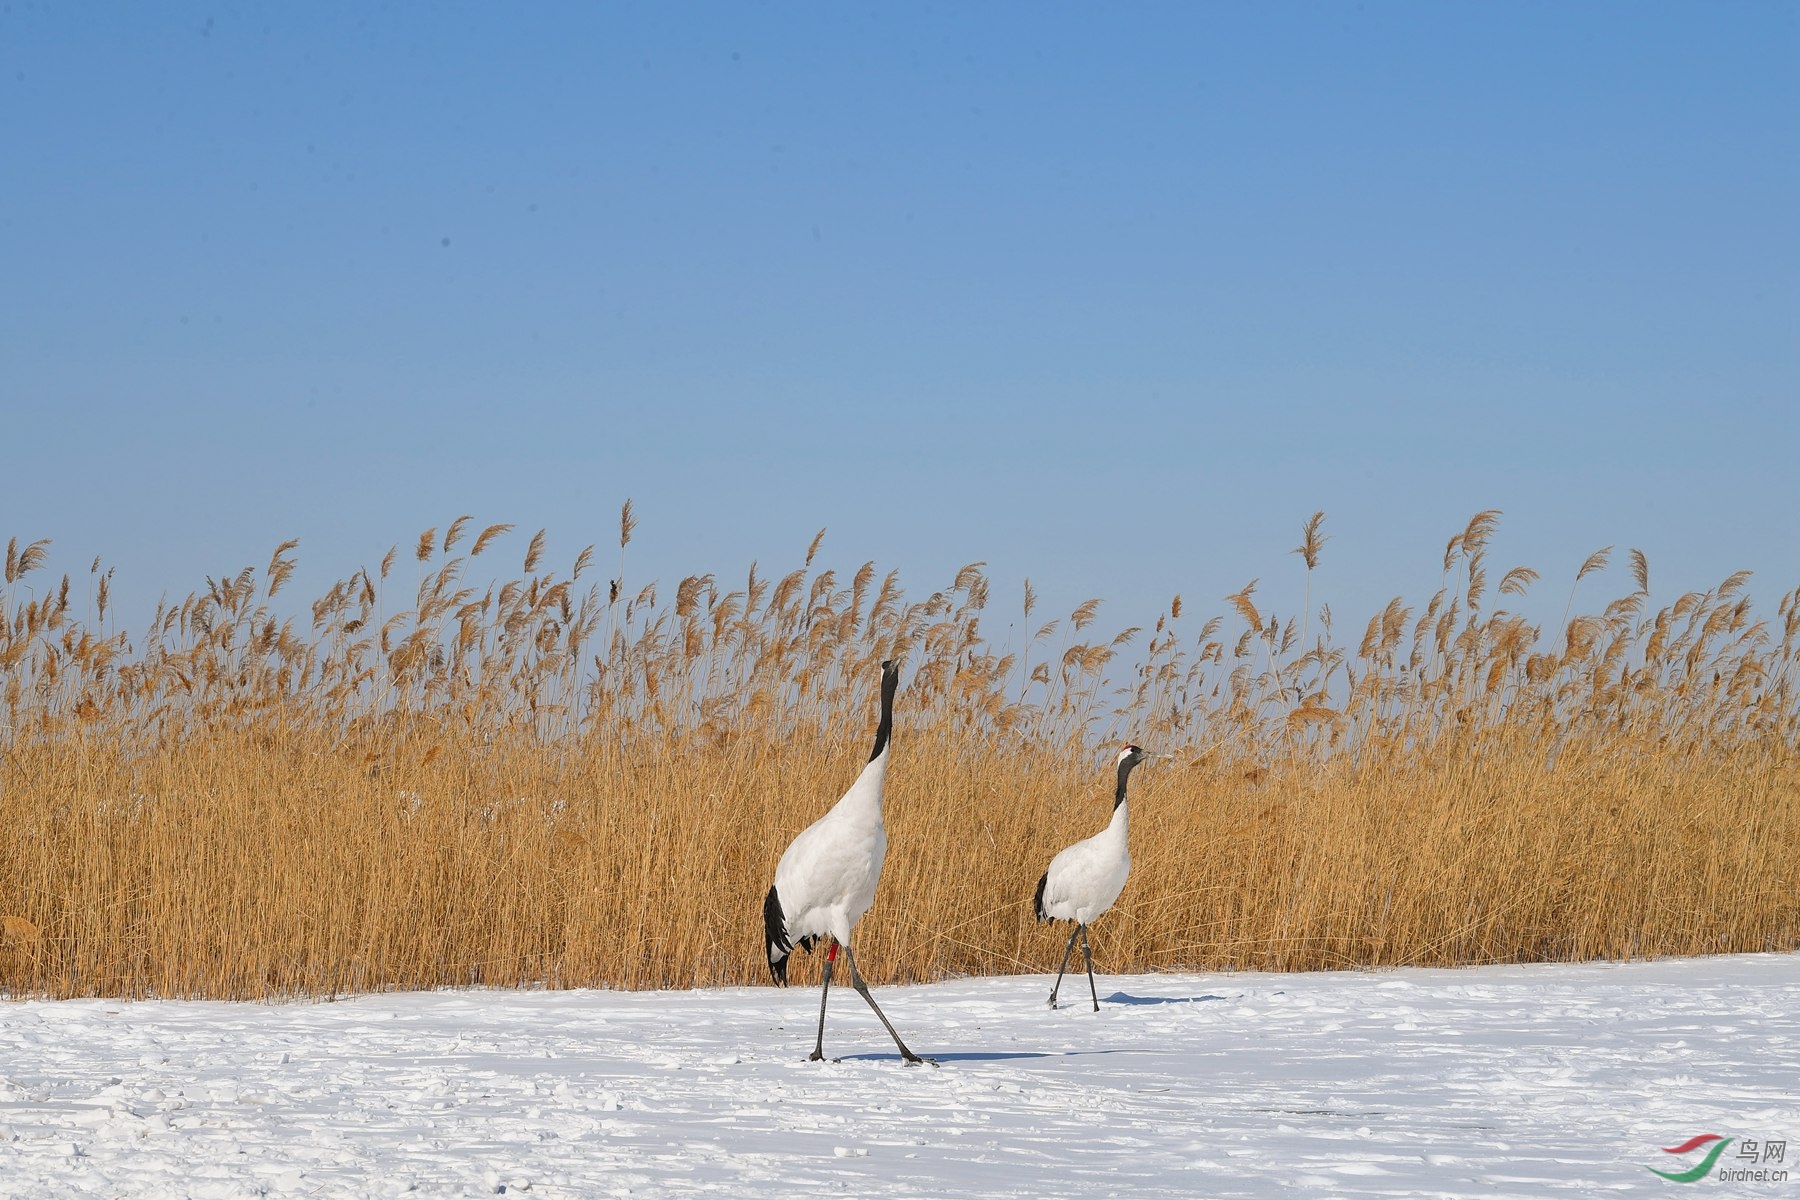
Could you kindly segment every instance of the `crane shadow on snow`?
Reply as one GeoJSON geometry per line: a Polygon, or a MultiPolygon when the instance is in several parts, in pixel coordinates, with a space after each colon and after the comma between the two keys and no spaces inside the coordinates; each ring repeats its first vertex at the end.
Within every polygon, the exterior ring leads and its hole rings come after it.
{"type": "MultiPolygon", "coordinates": [[[[992,1061],[1060,1057],[1064,1055],[1045,1052],[933,1052],[928,1056],[941,1064],[951,1062],[992,1061]]],[[[900,1061],[900,1055],[889,1053],[847,1054],[837,1061],[846,1062],[861,1062],[900,1061]]]]}
{"type": "Polygon", "coordinates": [[[1174,996],[1135,996],[1121,991],[1117,991],[1102,999],[1102,1003],[1138,1006],[1213,1002],[1227,1000],[1225,996],[1212,994],[1197,996],[1178,997],[1174,996]]]}
{"type": "MultiPolygon", "coordinates": [[[[1123,1049],[1103,1049],[1099,1050],[1042,1052],[1020,1051],[977,1051],[933,1053],[928,1056],[940,1064],[955,1062],[984,1062],[1029,1059],[1041,1059],[1131,1053],[1136,1051],[1123,1049]]],[[[864,1062],[901,1061],[900,1055],[892,1053],[847,1054],[833,1061],[842,1062],[864,1062]]]]}

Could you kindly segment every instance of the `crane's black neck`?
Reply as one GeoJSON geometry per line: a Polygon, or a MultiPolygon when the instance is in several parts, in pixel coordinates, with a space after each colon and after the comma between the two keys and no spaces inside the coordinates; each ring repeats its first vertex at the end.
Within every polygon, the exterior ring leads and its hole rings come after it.
{"type": "Polygon", "coordinates": [[[873,749],[870,756],[871,762],[880,757],[887,748],[892,731],[893,719],[893,705],[899,682],[898,668],[891,659],[882,663],[883,671],[881,689],[881,711],[873,749]]]}
{"type": "Polygon", "coordinates": [[[1139,760],[1136,756],[1128,756],[1120,761],[1117,771],[1117,782],[1115,794],[1115,810],[1126,801],[1128,776],[1139,760]]]}

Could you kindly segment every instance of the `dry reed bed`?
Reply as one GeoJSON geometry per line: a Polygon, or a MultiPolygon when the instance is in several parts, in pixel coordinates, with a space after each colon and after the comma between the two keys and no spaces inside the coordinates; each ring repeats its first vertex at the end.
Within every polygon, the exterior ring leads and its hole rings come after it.
{"type": "MultiPolygon", "coordinates": [[[[1753,616],[1743,576],[1653,608],[1644,558],[1630,555],[1634,592],[1542,630],[1500,606],[1538,580],[1517,567],[1489,595],[1486,549],[1497,514],[1481,513],[1445,547],[1443,590],[1416,609],[1397,599],[1341,644],[1324,605],[1280,619],[1257,608],[1254,584],[1228,597],[1229,613],[1195,622],[1176,599],[1148,630],[1096,633],[1097,600],[1045,621],[1026,584],[1027,643],[998,646],[981,633],[989,585],[977,563],[921,601],[866,566],[845,581],[811,566],[728,590],[710,576],[682,580],[670,601],[621,586],[634,517],[621,514],[617,576],[595,581],[591,548],[563,575],[543,569],[542,533],[528,542],[522,577],[474,586],[466,580],[510,531],[460,520],[411,544],[406,598],[399,550],[294,614],[284,594],[294,547],[161,611],[142,634],[109,633],[109,571],[35,590],[46,547],[9,545],[0,619],[0,993],[253,997],[476,983],[648,987],[760,982],[759,902],[782,846],[850,782],[872,730],[877,661],[897,654],[907,667],[887,807],[892,848],[880,898],[858,933],[872,974],[901,979],[1049,969],[1060,939],[1030,919],[1030,888],[1054,849],[1104,823],[1110,802],[1098,741],[1121,734],[1175,755],[1134,777],[1134,875],[1119,908],[1095,930],[1106,969],[1343,967],[1792,949],[1800,944],[1799,593],[1782,597],[1773,627],[1753,616]]],[[[1297,552],[1309,581],[1325,538],[1315,515],[1297,552]]],[[[1584,563],[1575,582],[1607,566],[1604,551],[1584,563]]]]}

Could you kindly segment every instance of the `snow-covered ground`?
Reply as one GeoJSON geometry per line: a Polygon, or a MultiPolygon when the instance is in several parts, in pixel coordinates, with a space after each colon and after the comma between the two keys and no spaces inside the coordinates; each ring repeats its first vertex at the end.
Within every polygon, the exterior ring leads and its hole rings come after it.
{"type": "MultiPolygon", "coordinates": [[[[1663,1152],[1702,1133],[1732,1138],[1716,1167],[1744,1167],[1743,1142],[1793,1141],[1782,1161],[1756,1165],[1800,1171],[1800,955],[1756,955],[1644,963],[1310,974],[1103,976],[1098,1015],[1078,974],[1065,985],[1063,1010],[1046,1009],[1047,976],[982,979],[876,991],[908,1042],[942,1067],[907,1067],[856,994],[834,988],[825,1047],[842,1061],[808,1063],[818,990],[762,988],[666,993],[456,991],[370,996],[327,1003],[11,1002],[0,1004],[0,1194],[10,1197],[512,1195],[1182,1196],[1592,1196],[1682,1188],[1649,1172],[1697,1166],[1706,1151],[1663,1152]]],[[[1736,1195],[1792,1194],[1795,1183],[1719,1181],[1716,1169],[1701,1184],[1736,1195]]]]}

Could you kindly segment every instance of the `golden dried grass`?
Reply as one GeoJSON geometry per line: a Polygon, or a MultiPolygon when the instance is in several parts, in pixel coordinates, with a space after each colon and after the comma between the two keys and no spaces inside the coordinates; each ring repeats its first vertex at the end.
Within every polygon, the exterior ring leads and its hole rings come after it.
{"type": "MultiPolygon", "coordinates": [[[[655,987],[761,981],[759,902],[782,846],[849,784],[872,730],[877,661],[895,655],[907,665],[887,807],[892,847],[880,898],[858,933],[872,974],[892,980],[1048,969],[1060,935],[1030,920],[1030,890],[1052,852],[1105,822],[1110,796],[1098,742],[1124,735],[1172,755],[1134,777],[1134,875],[1118,908],[1095,930],[1107,969],[1345,967],[1793,949],[1798,943],[1800,592],[1782,597],[1773,626],[1753,617],[1742,575],[1652,610],[1644,556],[1632,552],[1633,594],[1547,629],[1485,604],[1485,554],[1498,514],[1486,512],[1448,542],[1442,589],[1420,610],[1397,598],[1371,617],[1355,649],[1335,641],[1329,607],[1311,610],[1323,515],[1303,525],[1306,611],[1283,618],[1256,608],[1253,581],[1197,626],[1175,599],[1133,658],[1139,629],[1101,635],[1095,599],[1015,646],[982,635],[990,585],[978,562],[920,601],[865,563],[847,583],[811,565],[726,587],[710,574],[681,580],[663,605],[656,587],[580,580],[591,546],[566,578],[544,569],[545,533],[531,538],[522,578],[469,583],[470,560],[512,529],[491,524],[456,558],[470,516],[416,539],[417,593],[396,603],[390,551],[377,573],[359,569],[297,614],[274,603],[295,562],[283,541],[264,570],[211,581],[132,636],[76,617],[71,579],[49,589],[19,586],[46,562],[46,543],[9,544],[0,624],[0,990],[17,994],[256,997],[460,984],[655,987]]],[[[1514,567],[1498,595],[1520,594],[1538,573],[1514,567]]],[[[89,603],[105,598],[111,573],[94,562],[89,603]]],[[[628,505],[620,522],[621,555],[637,521],[628,505]]],[[[1583,562],[1576,580],[1605,567],[1605,551],[1583,562]]]]}

